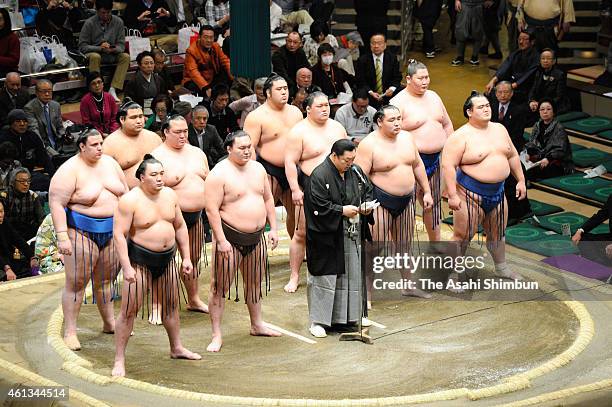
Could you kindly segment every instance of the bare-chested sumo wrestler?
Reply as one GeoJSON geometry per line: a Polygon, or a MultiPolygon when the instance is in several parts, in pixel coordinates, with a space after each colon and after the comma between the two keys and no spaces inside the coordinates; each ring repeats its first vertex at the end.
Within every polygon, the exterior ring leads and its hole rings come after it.
{"type": "Polygon", "coordinates": [[[180,339],[178,266],[175,260],[176,242],[182,259],[181,270],[182,274],[189,274],[194,271],[190,260],[187,227],[182,217],[178,197],[172,189],[164,186],[163,177],[164,166],[157,160],[147,153],[135,172],[140,185],[134,188],[121,198],[115,215],[114,238],[124,277],[121,310],[117,319],[115,338],[116,352],[112,376],[125,376],[125,352],[135,318],[151,290],[161,302],[159,312],[170,342],[170,358],[198,360],[201,356],[184,348],[180,339]]]}
{"type": "Polygon", "coordinates": [[[267,247],[264,231],[267,221],[271,227],[267,238],[273,250],[278,243],[274,202],[265,169],[261,164],[251,160],[252,146],[250,137],[243,130],[228,134],[224,144],[228,154],[227,159],[220,161],[209,174],[205,182],[205,198],[206,210],[213,236],[213,258],[211,284],[209,298],[209,308],[212,325],[212,340],[206,349],[211,352],[218,352],[222,345],[221,322],[225,304],[224,297],[231,298],[232,285],[235,281],[235,299],[239,300],[237,276],[238,268],[242,272],[244,288],[243,292],[251,320],[250,334],[256,336],[280,336],[280,333],[267,327],[263,321],[261,308],[262,290],[262,280],[265,279],[266,290],[269,290],[269,274],[267,256],[267,247]]]}
{"type": "Polygon", "coordinates": [[[291,238],[290,253],[302,253],[302,257],[292,256],[290,262],[291,278],[289,282],[284,288],[286,292],[294,292],[297,288],[297,278],[303,259],[303,254],[305,249],[304,240],[299,238],[293,239],[295,228],[296,212],[301,209],[293,204],[289,183],[285,174],[285,152],[287,136],[291,128],[303,119],[301,111],[296,107],[288,104],[289,91],[287,83],[282,77],[273,73],[264,84],[263,90],[266,97],[266,102],[250,113],[246,118],[244,125],[244,131],[251,137],[254,153],[251,158],[255,159],[263,165],[267,173],[275,203],[280,201],[285,208],[287,213],[286,225],[288,234],[291,238]]]}
{"type": "Polygon", "coordinates": [[[304,210],[304,191],[308,186],[308,179],[312,171],[326,159],[335,141],[347,137],[344,127],[339,123],[329,118],[330,108],[328,98],[323,92],[314,92],[307,97],[306,102],[307,117],[298,122],[290,131],[287,140],[285,159],[285,171],[292,195],[293,204],[297,207],[296,214],[297,227],[293,236],[290,254],[291,275],[289,283],[285,287],[286,292],[295,292],[299,284],[299,266],[303,260],[305,253],[305,242],[306,232],[304,210]]]}
{"type": "Polygon", "coordinates": [[[94,129],[83,131],[77,141],[79,153],[65,162],[57,171],[51,181],[49,193],[49,205],[58,240],[58,251],[64,256],[65,274],[65,285],[62,296],[62,305],[64,316],[64,341],[71,350],[79,350],[81,346],[77,336],[77,320],[84,294],[85,288],[91,278],[93,289],[93,300],[97,305],[103,321],[103,333],[114,333],[115,325],[112,300],[117,296],[115,282],[118,269],[118,264],[112,239],[113,217],[120,196],[127,192],[128,188],[124,175],[119,166],[111,157],[103,154],[103,137],[94,129]]]}

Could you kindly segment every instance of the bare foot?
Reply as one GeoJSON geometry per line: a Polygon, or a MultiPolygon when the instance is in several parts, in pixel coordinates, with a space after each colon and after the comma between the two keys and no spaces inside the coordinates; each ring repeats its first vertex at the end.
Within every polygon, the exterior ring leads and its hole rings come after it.
{"type": "Polygon", "coordinates": [[[419,289],[415,288],[415,289],[402,290],[401,294],[404,296],[410,296],[428,299],[432,297],[432,295],[431,294],[419,289]]]}
{"type": "Polygon", "coordinates": [[[299,277],[295,278],[292,275],[289,281],[284,287],[284,291],[288,293],[295,293],[297,290],[299,286],[299,277]]]}
{"type": "Polygon", "coordinates": [[[198,360],[202,359],[201,355],[198,354],[190,351],[184,347],[180,347],[182,348],[179,348],[174,351],[172,351],[170,355],[172,359],[181,359],[194,360],[198,360]]]}
{"type": "Polygon", "coordinates": [[[125,376],[125,370],[124,361],[115,361],[114,366],[112,370],[112,376],[123,377],[125,376]]]}
{"type": "Polygon", "coordinates": [[[251,325],[250,334],[250,335],[255,336],[256,336],[279,337],[283,335],[279,332],[267,327],[263,324],[259,326],[253,325],[251,325]]]}
{"type": "Polygon", "coordinates": [[[103,333],[110,334],[114,334],[115,330],[115,326],[114,319],[112,323],[104,323],[103,326],[103,333]]]}
{"type": "Polygon", "coordinates": [[[81,345],[76,335],[69,335],[64,337],[64,342],[70,350],[77,351],[81,350],[81,345]]]}
{"type": "Polygon", "coordinates": [[[187,304],[187,309],[188,311],[204,313],[208,314],[209,312],[208,305],[206,304],[202,301],[198,299],[198,302],[192,304],[192,303],[187,304]]]}
{"type": "Polygon", "coordinates": [[[156,313],[152,313],[149,315],[148,322],[153,325],[162,325],[162,321],[161,316],[159,312],[154,312],[156,313]]]}
{"type": "Polygon", "coordinates": [[[213,337],[209,345],[208,345],[206,350],[209,352],[219,352],[222,346],[222,337],[220,336],[213,336],[213,337]]]}

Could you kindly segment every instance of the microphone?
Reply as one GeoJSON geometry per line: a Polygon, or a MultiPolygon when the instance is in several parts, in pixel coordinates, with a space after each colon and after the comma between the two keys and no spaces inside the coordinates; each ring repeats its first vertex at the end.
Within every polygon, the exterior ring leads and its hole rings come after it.
{"type": "Polygon", "coordinates": [[[366,180],[363,178],[362,174],[358,171],[357,167],[353,164],[352,163],[351,168],[358,176],[362,183],[366,184],[366,180]]]}

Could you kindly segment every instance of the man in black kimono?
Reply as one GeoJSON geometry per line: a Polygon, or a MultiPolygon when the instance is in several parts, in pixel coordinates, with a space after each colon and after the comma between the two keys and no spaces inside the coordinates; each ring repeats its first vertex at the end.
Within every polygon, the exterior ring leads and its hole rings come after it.
{"type": "Polygon", "coordinates": [[[356,148],[352,141],[346,139],[336,140],[332,146],[331,153],[311,174],[309,186],[305,191],[304,208],[307,228],[306,239],[308,270],[308,302],[311,324],[310,331],[313,336],[321,338],[326,336],[325,325],[357,323],[362,316],[362,279],[360,255],[361,237],[361,226],[359,214],[366,215],[371,211],[359,211],[360,203],[372,200],[372,185],[359,167],[352,165],[356,155],[356,148]]]}

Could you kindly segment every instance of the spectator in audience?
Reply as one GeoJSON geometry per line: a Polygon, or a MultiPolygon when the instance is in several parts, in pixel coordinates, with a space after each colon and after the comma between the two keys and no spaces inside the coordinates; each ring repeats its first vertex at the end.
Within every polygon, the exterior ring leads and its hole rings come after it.
{"type": "Polygon", "coordinates": [[[419,6],[418,3],[414,14],[420,22],[423,30],[423,41],[422,39],[423,52],[427,58],[435,58],[435,49],[433,31],[435,25],[440,16],[442,7],[442,0],[422,0],[419,6]]]}
{"type": "Polygon", "coordinates": [[[10,72],[6,75],[4,87],[0,92],[0,127],[1,127],[7,124],[7,117],[9,112],[14,109],[23,109],[25,105],[29,102],[31,98],[29,92],[21,86],[21,78],[18,72],[10,72]]]}
{"type": "Polygon", "coordinates": [[[233,111],[229,107],[229,88],[223,84],[219,84],[212,89],[210,99],[205,105],[209,111],[209,118],[208,123],[214,126],[223,140],[226,138],[229,133],[239,129],[236,116],[233,111]]]}
{"type": "Polygon", "coordinates": [[[375,34],[379,33],[386,37],[387,33],[388,18],[387,16],[390,0],[354,0],[354,6],[356,14],[355,21],[356,26],[365,44],[370,43],[370,38],[375,34]]]}
{"type": "Polygon", "coordinates": [[[466,43],[470,38],[473,41],[472,48],[472,55],[469,61],[471,65],[479,65],[479,59],[478,55],[484,36],[483,26],[484,22],[483,9],[484,0],[455,0],[455,8],[457,12],[457,19],[455,25],[455,32],[457,55],[450,63],[454,66],[459,66],[464,64],[464,59],[466,43]]]}
{"type": "Polygon", "coordinates": [[[42,221],[45,215],[43,211],[42,203],[38,194],[30,189],[32,178],[30,172],[24,167],[14,169],[11,173],[8,190],[4,192],[0,192],[0,199],[2,200],[5,210],[5,220],[8,220],[16,231],[27,241],[34,237],[38,228],[42,221]]]}
{"type": "Polygon", "coordinates": [[[321,88],[316,85],[312,84],[312,71],[308,68],[300,68],[296,74],[296,87],[291,91],[291,95],[295,96],[298,90],[303,89],[306,93],[306,98],[308,95],[317,91],[321,91],[321,88]]]}
{"type": "Polygon", "coordinates": [[[17,154],[15,159],[19,161],[21,165],[29,170],[33,174],[32,179],[32,189],[38,191],[48,191],[50,178],[55,173],[55,168],[49,155],[42,141],[38,135],[28,129],[28,120],[25,112],[20,109],[13,109],[8,116],[9,128],[0,134],[0,144],[6,141],[13,144],[17,150],[17,154]],[[34,171],[36,167],[44,169],[44,172],[40,171],[34,171]]]}
{"type": "Polygon", "coordinates": [[[153,113],[148,119],[144,127],[149,130],[161,134],[160,130],[163,124],[169,116],[169,112],[173,112],[173,103],[171,99],[168,95],[164,94],[159,94],[153,99],[152,104],[153,113]]]}
{"type": "Polygon", "coordinates": [[[5,221],[4,216],[4,206],[0,200],[0,268],[0,281],[10,281],[19,278],[27,277],[32,275],[32,269],[38,266],[38,261],[34,256],[31,248],[12,226],[9,222],[5,221]]]}
{"type": "Polygon", "coordinates": [[[355,70],[354,66],[360,56],[360,52],[359,47],[364,45],[360,35],[358,31],[351,31],[345,35],[339,36],[337,39],[339,47],[335,49],[336,52],[334,60],[337,62],[339,67],[343,69],[352,76],[355,76],[355,70]]]}
{"type": "MultiPolygon", "coordinates": [[[[524,149],[525,142],[524,135],[524,131],[527,126],[529,114],[526,104],[522,103],[518,103],[513,100],[513,92],[510,81],[501,81],[496,85],[495,92],[495,98],[491,95],[489,99],[491,106],[491,122],[501,123],[505,127],[509,134],[514,146],[519,153],[524,149]]],[[[531,210],[528,199],[518,200],[516,196],[516,179],[511,173],[506,180],[504,188],[507,202],[508,214],[508,224],[513,225],[529,214],[531,210]]],[[[526,174],[524,166],[522,166],[524,174],[526,174]]]]}
{"type": "Polygon", "coordinates": [[[53,95],[53,87],[52,82],[46,79],[41,79],[36,82],[35,88],[36,94],[36,98],[27,103],[24,108],[28,121],[28,128],[40,137],[51,156],[56,155],[61,149],[62,144],[66,135],[61,114],[61,109],[60,104],[52,99],[53,95]]]}
{"type": "MultiPolygon", "coordinates": [[[[314,20],[313,19],[307,10],[301,9],[297,9],[297,4],[292,0],[272,0],[270,8],[271,27],[275,27],[276,19],[279,14],[279,8],[281,13],[279,24],[277,31],[288,32],[297,30],[299,25],[306,25],[310,26],[314,20]]],[[[270,28],[273,33],[275,28],[270,28]]]]}
{"type": "Polygon", "coordinates": [[[192,114],[192,121],[189,127],[188,140],[190,144],[201,149],[206,155],[209,168],[211,169],[227,154],[223,147],[223,141],[219,135],[216,128],[208,123],[209,113],[205,106],[199,105],[194,108],[192,114]]]}
{"type": "Polygon", "coordinates": [[[558,68],[555,63],[555,52],[551,49],[544,49],[540,55],[540,63],[534,75],[533,84],[528,94],[529,106],[533,112],[536,112],[540,101],[545,98],[551,99],[557,107],[558,114],[564,113],[570,110],[570,105],[566,90],[566,76],[565,72],[558,68]]]}
{"type": "Polygon", "coordinates": [[[230,15],[230,4],[229,0],[206,0],[205,8],[206,20],[208,25],[212,26],[217,36],[221,34],[225,37],[225,32],[229,29],[230,15]]]}
{"type": "Polygon", "coordinates": [[[507,0],[485,0],[483,5],[484,7],[483,12],[484,16],[483,21],[483,26],[484,34],[482,46],[480,50],[481,54],[487,55],[489,59],[503,59],[499,37],[499,33],[504,16],[503,12],[505,9],[503,2],[507,0]],[[490,54],[488,52],[489,42],[493,47],[495,52],[490,54]]]}
{"type": "Polygon", "coordinates": [[[21,164],[18,160],[18,151],[16,145],[12,142],[8,141],[0,142],[0,190],[4,189],[8,189],[9,184],[10,174],[12,170],[21,166],[21,164]]]}
{"type": "Polygon", "coordinates": [[[5,76],[10,72],[15,72],[18,68],[20,57],[20,42],[18,36],[12,32],[12,25],[9,13],[7,8],[0,8],[0,78],[5,76]]]}
{"type": "Polygon", "coordinates": [[[88,85],[89,91],[82,99],[80,105],[80,111],[83,125],[92,125],[101,134],[105,137],[119,128],[119,125],[116,119],[118,108],[114,98],[109,92],[104,92],[104,83],[102,75],[96,71],[92,71],[87,75],[86,80],[88,85]]]}
{"type": "Polygon", "coordinates": [[[582,256],[591,260],[610,267],[612,263],[612,193],[607,198],[606,205],[585,222],[575,233],[572,238],[573,242],[578,245],[582,256]],[[608,233],[594,234],[589,233],[596,227],[606,221],[608,221],[610,229],[608,233]]]}
{"type": "Polygon", "coordinates": [[[539,107],[540,120],[534,125],[529,142],[525,146],[531,162],[540,162],[539,166],[528,170],[528,179],[535,180],[550,178],[563,175],[571,174],[574,169],[571,147],[567,134],[562,124],[557,121],[554,102],[549,99],[541,99],[539,107]]]}
{"type": "Polygon", "coordinates": [[[168,35],[171,27],[175,27],[177,23],[176,16],[171,13],[165,0],[151,0],[147,2],[135,0],[129,2],[129,6],[125,8],[125,13],[123,19],[127,28],[139,30],[144,37],[149,37],[153,45],[155,45],[167,51],[175,51],[177,47],[177,35],[168,35]]]}
{"type": "Polygon", "coordinates": [[[292,105],[298,107],[298,108],[302,113],[305,119],[307,113],[305,107],[304,103],[308,95],[308,94],[305,88],[299,88],[293,98],[291,102],[292,105]]]}
{"type": "Polygon", "coordinates": [[[282,8],[275,3],[271,0],[269,0],[270,6],[270,30],[272,33],[277,32],[281,30],[281,26],[282,8]]]}
{"type": "Polygon", "coordinates": [[[244,97],[229,104],[230,109],[232,109],[237,115],[240,111],[241,115],[238,121],[239,127],[242,128],[247,115],[258,107],[265,102],[266,98],[263,91],[263,86],[267,78],[263,77],[255,80],[254,83],[254,89],[255,93],[244,97]]]}
{"type": "Polygon", "coordinates": [[[183,78],[183,86],[193,92],[203,96],[209,95],[208,91],[217,83],[222,83],[229,84],[233,79],[230,69],[230,61],[229,59],[215,40],[214,29],[210,25],[206,25],[200,28],[199,39],[190,45],[186,51],[183,78]]]}
{"type": "Polygon", "coordinates": [[[167,88],[171,96],[175,89],[175,84],[171,74],[166,68],[166,55],[164,51],[160,48],[156,48],[151,51],[154,59],[154,72],[158,74],[163,80],[167,88]]]}
{"type": "Polygon", "coordinates": [[[360,88],[365,87],[368,91],[370,98],[370,104],[376,108],[381,106],[387,104],[400,85],[401,80],[401,76],[398,59],[392,52],[387,50],[386,38],[383,34],[377,33],[370,37],[370,52],[361,55],[355,68],[356,74],[356,86],[360,88]]]}
{"type": "Polygon", "coordinates": [[[302,47],[302,42],[300,34],[294,31],[287,34],[286,43],[276,51],[272,56],[273,71],[281,76],[286,80],[290,90],[295,87],[295,78],[297,71],[301,68],[307,68],[311,66],[302,47]]]}
{"type": "Polygon", "coordinates": [[[367,89],[363,88],[359,88],[352,96],[352,103],[347,104],[339,108],[336,113],[334,119],[340,123],[346,130],[348,137],[357,144],[366,136],[373,131],[373,127],[374,123],[373,118],[376,112],[374,108],[369,105],[369,101],[367,89]]]}
{"type": "Polygon", "coordinates": [[[47,37],[57,36],[62,44],[71,49],[75,49],[75,40],[71,29],[66,28],[69,24],[69,15],[73,6],[70,2],[63,0],[43,0],[36,18],[36,27],[39,34],[47,37]]]}
{"type": "Polygon", "coordinates": [[[142,106],[145,116],[149,116],[153,113],[152,108],[152,100],[159,94],[167,95],[168,91],[164,81],[154,70],[155,65],[152,53],[148,51],[143,51],[138,55],[136,59],[138,66],[138,70],[133,80],[129,81],[125,86],[125,96],[130,98],[136,103],[142,106]]]}
{"type": "Polygon", "coordinates": [[[535,45],[537,50],[540,51],[546,48],[557,50],[559,39],[563,37],[563,34],[569,32],[571,23],[576,23],[573,0],[523,0],[518,2],[520,6],[517,16],[519,30],[526,29],[535,35],[535,45]]]}
{"type": "Polygon", "coordinates": [[[329,44],[321,44],[317,52],[319,57],[316,65],[312,67],[312,77],[313,84],[319,86],[329,99],[336,99],[339,93],[343,92],[349,94],[353,94],[348,81],[352,81],[351,75],[337,66],[337,64],[333,62],[335,51],[329,44]]]}
{"type": "Polygon", "coordinates": [[[194,23],[194,16],[192,10],[191,2],[188,0],[166,0],[166,4],[168,5],[170,13],[176,17],[177,22],[176,26],[178,29],[182,28],[184,24],[191,25],[194,23]]]}
{"type": "Polygon", "coordinates": [[[519,34],[518,41],[519,48],[508,56],[503,62],[493,77],[487,84],[485,88],[487,95],[492,90],[499,81],[505,80],[511,82],[514,93],[514,99],[518,102],[527,102],[528,93],[531,88],[533,81],[533,75],[537,68],[539,59],[539,55],[537,51],[533,46],[535,36],[524,31],[519,34]]]}
{"type": "Polygon", "coordinates": [[[124,24],[120,17],[112,15],[112,0],[96,0],[96,15],[89,18],[85,22],[79,36],[79,50],[89,58],[89,72],[100,72],[100,68],[101,64],[108,65],[115,65],[113,77],[109,90],[109,94],[114,98],[114,101],[118,101],[117,92],[122,90],[126,76],[130,63],[130,57],[125,51],[125,41],[124,24]]]}
{"type": "Polygon", "coordinates": [[[175,102],[173,108],[172,113],[173,115],[177,114],[182,116],[186,121],[189,125],[191,123],[192,119],[192,110],[193,110],[191,105],[189,102],[181,101],[177,101],[179,102],[175,102]]]}
{"type": "Polygon", "coordinates": [[[321,44],[327,44],[336,49],[339,45],[336,38],[329,33],[329,29],[326,23],[319,21],[314,21],[310,27],[310,36],[306,37],[303,49],[310,65],[313,66],[318,62],[318,49],[321,44]]]}
{"type": "Polygon", "coordinates": [[[63,263],[63,255],[60,254],[57,247],[57,238],[51,215],[49,213],[44,219],[37,231],[35,245],[34,253],[39,262],[40,273],[45,274],[65,271],[63,263]]]}
{"type": "Polygon", "coordinates": [[[320,21],[329,24],[332,15],[335,7],[334,0],[310,0],[310,6],[308,10],[311,17],[316,21],[320,21]]]}

